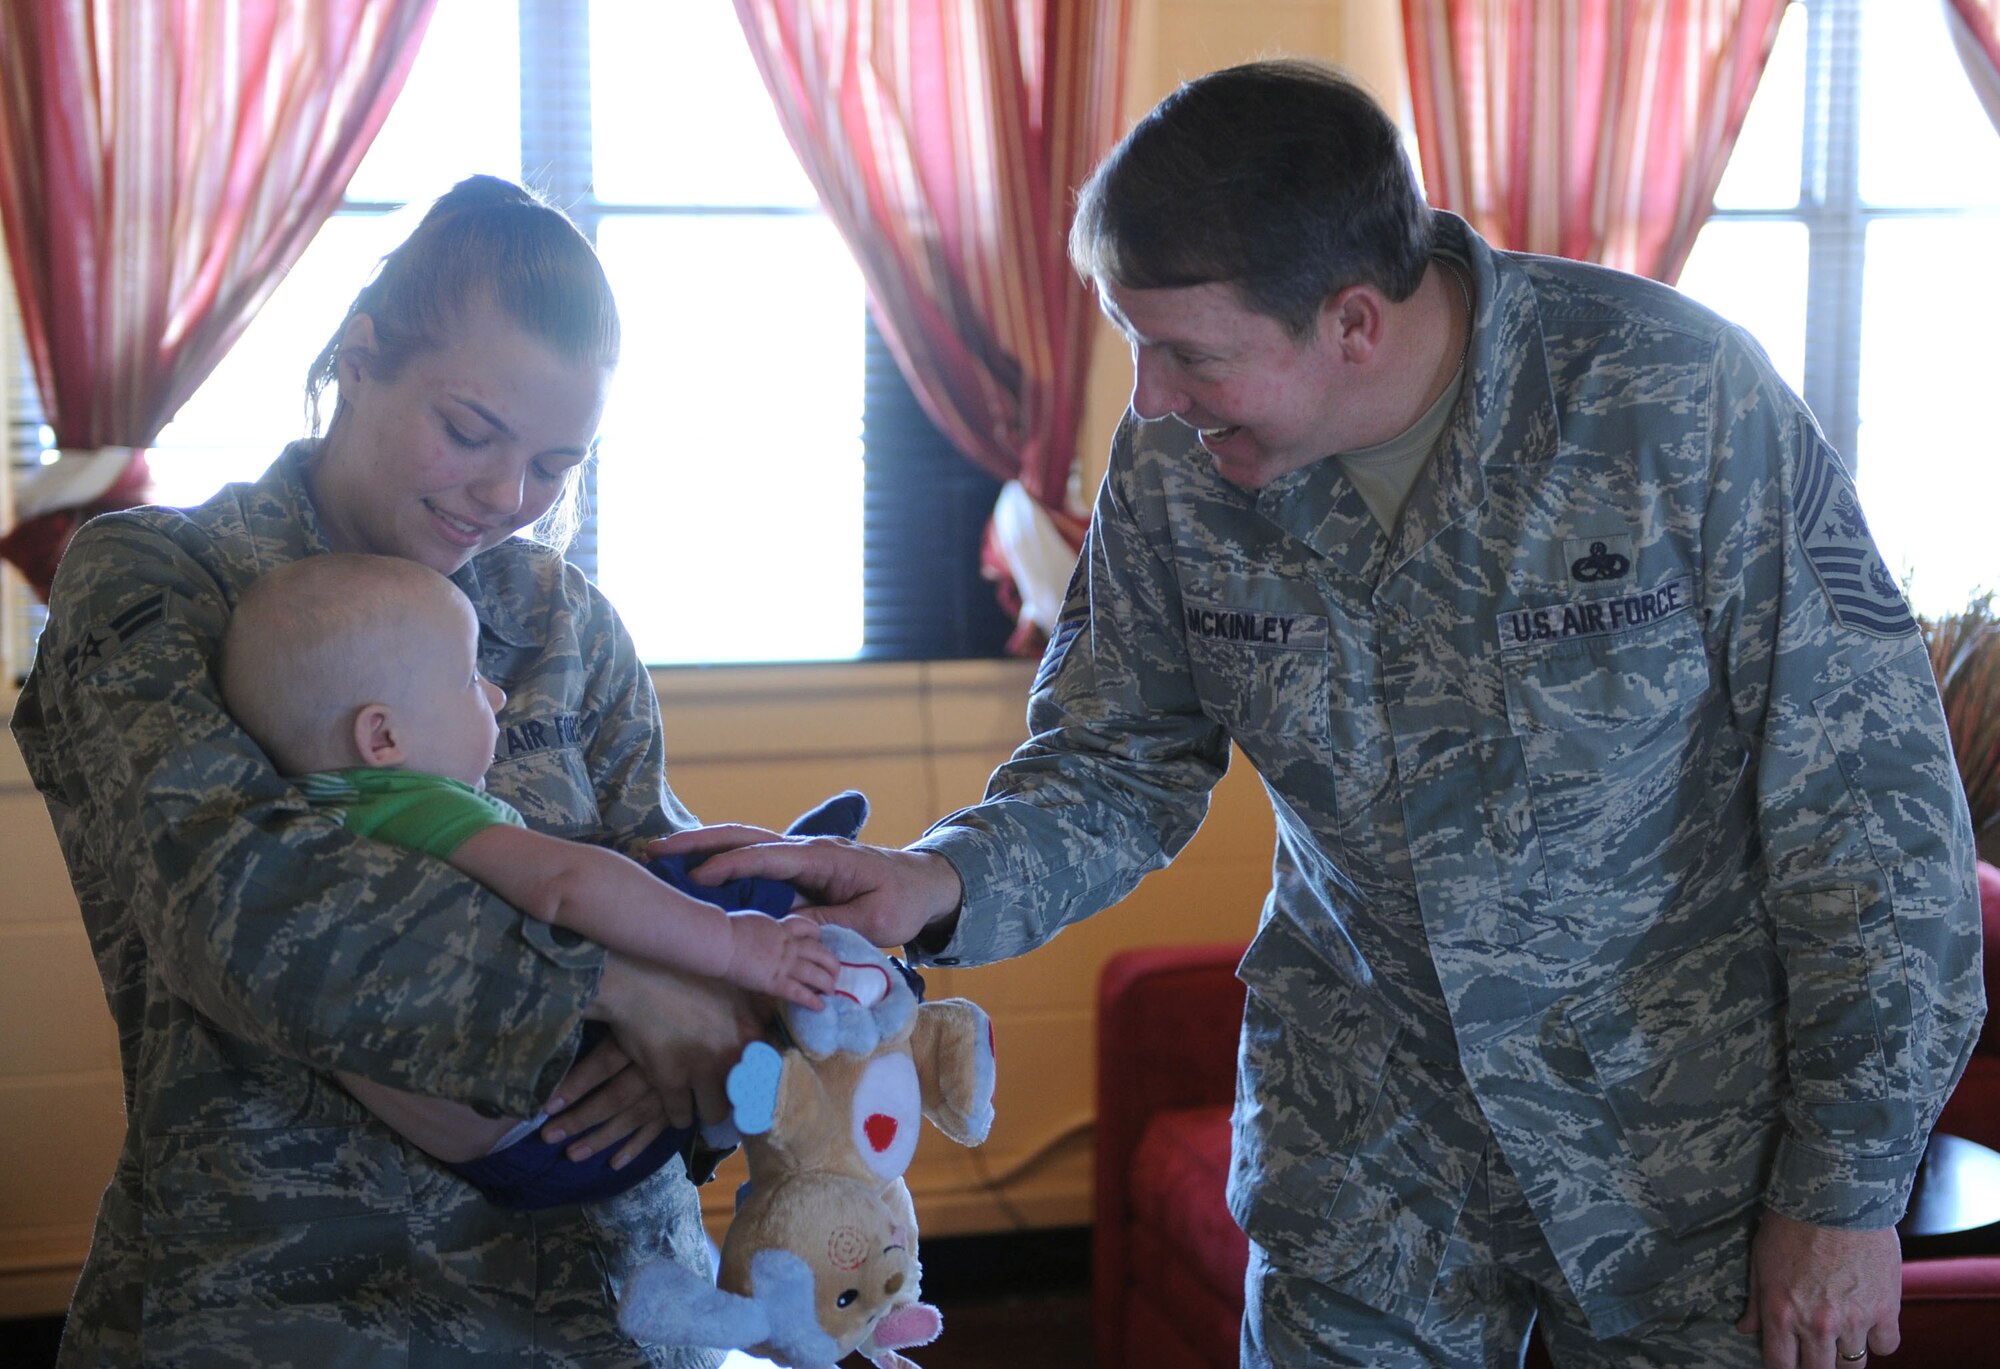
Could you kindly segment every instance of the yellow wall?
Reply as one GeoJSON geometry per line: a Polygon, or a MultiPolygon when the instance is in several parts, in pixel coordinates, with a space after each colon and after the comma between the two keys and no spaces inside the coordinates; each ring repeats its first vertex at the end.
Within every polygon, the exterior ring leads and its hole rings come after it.
{"type": "MultiPolygon", "coordinates": [[[[1247,937],[1266,883],[1272,823],[1255,776],[1239,763],[1219,790],[1209,822],[1175,866],[1148,879],[1126,903],[1013,964],[930,974],[933,993],[971,996],[994,1014],[999,1054],[997,1121],[989,1143],[973,1152],[928,1134],[909,1175],[925,1230],[934,1234],[1082,1223],[1089,1218],[1092,1006],[1097,970],[1121,946],[1247,937]]],[[[1029,665],[986,663],[689,670],[659,676],[674,786],[702,817],[777,825],[841,786],[864,788],[875,808],[867,836],[889,844],[913,838],[931,818],[977,798],[987,774],[1021,737],[1029,665]]],[[[0,741],[0,1114],[10,1121],[0,1132],[0,1318],[61,1310],[84,1254],[94,1205],[111,1167],[122,1125],[114,1038],[53,836],[10,740],[0,741]]],[[[1400,104],[1400,47],[1393,0],[1136,0],[1126,110],[1135,117],[1187,75],[1253,57],[1289,52],[1340,59],[1394,106],[1400,104]]],[[[1129,384],[1128,363],[1116,336],[1102,332],[1081,451],[1086,487],[1094,486],[1129,384]]],[[[707,1190],[712,1218],[723,1221],[735,1174],[707,1190]]],[[[12,363],[0,355],[0,384],[12,363]]]]}

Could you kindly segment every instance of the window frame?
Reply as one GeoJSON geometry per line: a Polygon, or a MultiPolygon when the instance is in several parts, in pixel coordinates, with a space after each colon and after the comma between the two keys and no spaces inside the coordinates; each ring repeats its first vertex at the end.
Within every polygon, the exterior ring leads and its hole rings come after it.
{"type": "Polygon", "coordinates": [[[1808,236],[1808,253],[1802,396],[1831,444],[1853,467],[1858,465],[1866,245],[1873,224],[1900,219],[1992,218],[1991,211],[1957,205],[1882,205],[1866,202],[1860,189],[1864,0],[1793,0],[1806,13],[1805,109],[1797,203],[1786,207],[1738,208],[1716,207],[1704,223],[1785,222],[1801,224],[1808,236]]]}
{"type": "MultiPolygon", "coordinates": [[[[864,309],[853,324],[864,331],[862,569],[863,645],[853,658],[802,658],[799,664],[1002,658],[1011,626],[980,573],[978,537],[967,537],[961,553],[939,554],[939,531],[983,527],[998,484],[963,458],[922,411],[864,309]]],[[[776,202],[649,202],[600,199],[594,185],[591,80],[591,0],[518,0],[520,165],[514,174],[565,211],[594,245],[604,223],[620,218],[749,217],[824,218],[818,205],[776,202]]],[[[44,431],[17,319],[9,310],[6,364],[18,377],[9,402],[8,459],[15,482],[42,459],[44,431]]],[[[24,676],[46,612],[16,576],[0,610],[5,629],[0,655],[16,683],[24,676]]],[[[566,556],[594,580],[598,570],[597,467],[593,460],[581,468],[583,517],[566,556]]],[[[406,210],[406,201],[343,197],[331,218],[381,217],[406,210]]],[[[716,660],[704,662],[648,662],[654,670],[724,666],[761,668],[789,662],[716,660]]]]}

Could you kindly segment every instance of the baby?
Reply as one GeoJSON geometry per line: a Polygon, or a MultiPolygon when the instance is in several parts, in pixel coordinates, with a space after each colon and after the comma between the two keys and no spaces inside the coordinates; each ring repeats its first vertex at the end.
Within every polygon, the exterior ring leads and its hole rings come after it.
{"type": "MultiPolygon", "coordinates": [[[[416,562],[392,557],[334,554],[309,557],[273,571],[252,585],[233,614],[219,657],[220,688],[233,716],[310,801],[359,835],[422,849],[474,879],[530,917],[573,931],[613,951],[716,977],[814,1009],[834,986],[838,965],[811,918],[718,908],[726,900],[663,868],[657,875],[616,851],[529,831],[512,807],[483,792],[484,773],[493,758],[504,694],[477,671],[478,624],[470,601],[444,577],[416,562]]],[[[554,1149],[529,1136],[537,1122],[484,1117],[468,1106],[423,1097],[342,1072],[342,1085],[382,1120],[509,1206],[530,1207],[601,1197],[635,1182],[666,1158],[657,1142],[613,1184],[552,1175],[554,1149]],[[501,1163],[518,1142],[536,1153],[533,1167],[501,1163]]],[[[687,1142],[684,1133],[666,1137],[668,1154],[687,1142]]],[[[789,891],[777,885],[778,907],[790,907],[789,891]]]]}

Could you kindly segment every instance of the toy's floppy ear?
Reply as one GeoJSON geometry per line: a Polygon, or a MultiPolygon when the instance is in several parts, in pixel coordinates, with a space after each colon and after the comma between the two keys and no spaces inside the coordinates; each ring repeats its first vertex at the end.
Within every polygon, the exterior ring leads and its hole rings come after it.
{"type": "Polygon", "coordinates": [[[876,1323],[863,1349],[864,1355],[872,1359],[876,1353],[931,1344],[941,1332],[942,1321],[940,1312],[932,1305],[919,1302],[899,1307],[876,1323]]]}
{"type": "Polygon", "coordinates": [[[923,1113],[943,1134],[964,1145],[983,1143],[994,1119],[992,1099],[997,1071],[990,1020],[983,1010],[968,1000],[955,998],[921,1004],[910,1044],[921,1086],[923,1113]]]}
{"type": "Polygon", "coordinates": [[[668,1259],[648,1264],[630,1280],[620,1299],[619,1324],[626,1332],[641,1343],[739,1349],[764,1343],[771,1336],[771,1320],[757,1301],[718,1289],[714,1284],[668,1259]]]}
{"type": "Polygon", "coordinates": [[[786,1250],[766,1249],[751,1257],[752,1295],[745,1297],[719,1288],[670,1260],[655,1261],[635,1274],[620,1300],[620,1328],[643,1344],[767,1350],[796,1365],[833,1365],[842,1354],[839,1344],[818,1325],[813,1271],[800,1257],[786,1250]]]}

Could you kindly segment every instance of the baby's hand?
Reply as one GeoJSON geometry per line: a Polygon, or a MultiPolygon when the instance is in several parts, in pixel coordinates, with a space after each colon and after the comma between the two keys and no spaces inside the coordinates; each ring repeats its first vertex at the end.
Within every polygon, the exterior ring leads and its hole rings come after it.
{"type": "Polygon", "coordinates": [[[839,966],[837,956],[820,940],[820,925],[811,918],[795,914],[778,919],[750,911],[729,914],[732,942],[730,978],[741,985],[815,1011],[824,1005],[821,995],[834,989],[839,966]]]}

